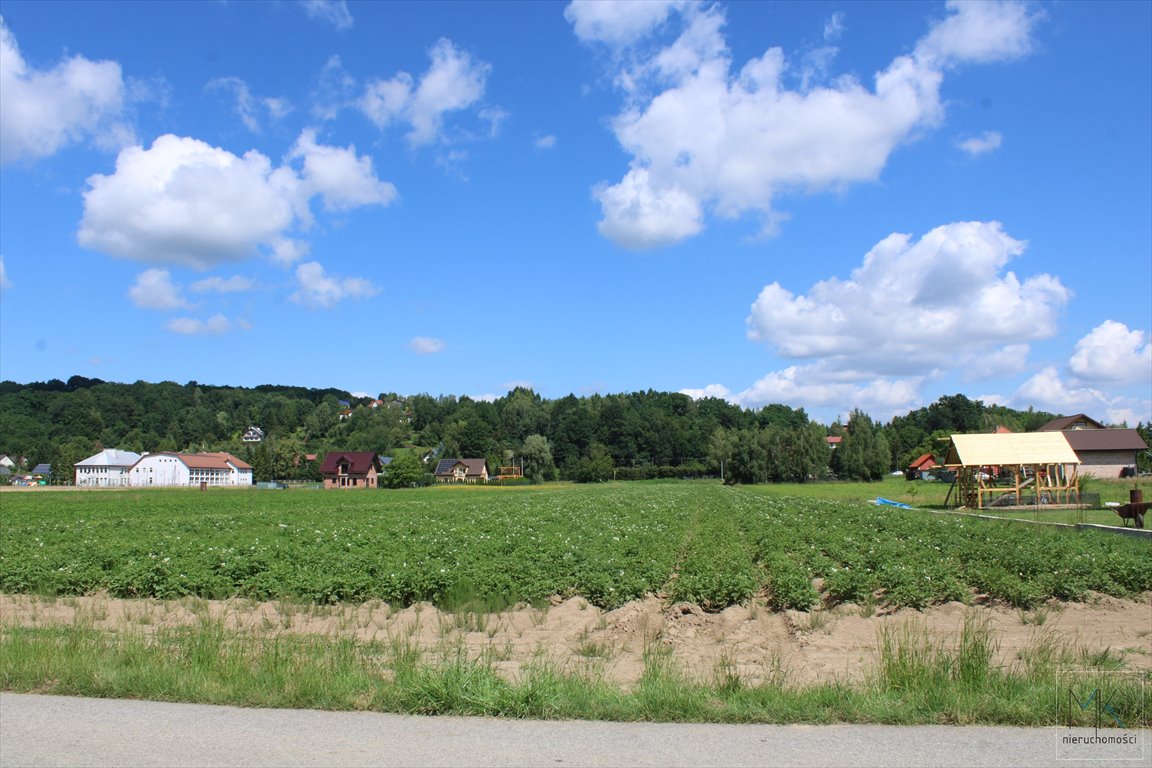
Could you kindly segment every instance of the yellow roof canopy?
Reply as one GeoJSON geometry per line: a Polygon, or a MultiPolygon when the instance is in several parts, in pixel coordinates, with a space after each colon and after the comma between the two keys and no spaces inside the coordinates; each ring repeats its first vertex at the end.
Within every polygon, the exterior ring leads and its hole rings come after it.
{"type": "Polygon", "coordinates": [[[962,434],[952,435],[945,462],[945,466],[1006,466],[1060,464],[1079,464],[1080,460],[1070,446],[1062,432],[1038,432],[1034,433],[988,434],[962,434]]]}

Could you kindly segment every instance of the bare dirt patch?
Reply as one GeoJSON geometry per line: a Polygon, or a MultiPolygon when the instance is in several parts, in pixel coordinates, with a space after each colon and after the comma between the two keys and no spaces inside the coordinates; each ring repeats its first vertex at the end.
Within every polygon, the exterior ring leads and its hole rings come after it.
{"type": "Polygon", "coordinates": [[[802,686],[836,680],[861,681],[873,670],[880,631],[913,622],[947,647],[955,641],[967,617],[986,621],[997,646],[996,662],[1009,668],[1020,663],[1020,654],[1043,638],[1089,654],[1108,650],[1132,669],[1152,669],[1152,592],[1137,601],[1101,596],[1084,603],[1050,603],[1034,611],[950,603],[921,612],[907,609],[885,614],[846,603],[829,610],[773,612],[758,601],[711,614],[694,605],[649,597],[606,612],[579,598],[556,600],[544,609],[521,605],[498,613],[441,610],[424,602],[395,611],[379,600],[356,605],[317,606],[286,601],[260,602],[241,599],[214,601],[191,598],[173,601],[116,599],[103,594],[79,597],[0,595],[0,627],[90,626],[99,630],[153,632],[158,629],[218,621],[227,629],[271,636],[286,633],[404,644],[427,655],[464,651],[471,658],[487,660],[511,680],[518,679],[525,665],[545,661],[572,672],[591,673],[627,688],[638,682],[650,654],[664,654],[692,679],[715,683],[734,676],[749,686],[768,682],[802,686]]]}

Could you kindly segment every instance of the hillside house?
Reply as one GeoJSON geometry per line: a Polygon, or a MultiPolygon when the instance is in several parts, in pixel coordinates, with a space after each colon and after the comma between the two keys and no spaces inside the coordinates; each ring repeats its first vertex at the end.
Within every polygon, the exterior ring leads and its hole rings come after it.
{"type": "Polygon", "coordinates": [[[472,459],[439,459],[434,475],[437,483],[486,483],[489,477],[486,460],[474,458],[472,459]]]}
{"type": "Polygon", "coordinates": [[[378,477],[382,470],[382,465],[379,457],[375,452],[364,451],[360,452],[330,452],[326,454],[320,468],[325,488],[376,488],[378,484],[378,477]]]}
{"type": "Polygon", "coordinates": [[[74,464],[75,478],[74,482],[77,487],[120,487],[129,485],[129,469],[140,460],[141,455],[135,452],[116,449],[105,449],[99,453],[74,464]]]}
{"type": "Polygon", "coordinates": [[[128,471],[129,485],[135,487],[215,487],[222,486],[235,487],[251,486],[253,482],[253,471],[251,465],[226,452],[187,454],[159,452],[143,455],[128,471]]]}
{"type": "Polygon", "coordinates": [[[260,427],[254,426],[249,426],[242,435],[241,440],[245,443],[257,443],[262,442],[265,436],[263,431],[260,427]]]}
{"type": "Polygon", "coordinates": [[[1135,470],[1137,454],[1149,448],[1136,429],[1111,429],[1084,414],[1077,414],[1073,416],[1058,418],[1041,427],[1039,432],[1061,432],[1080,461],[1080,475],[1085,476],[1089,475],[1099,478],[1119,478],[1127,467],[1135,470]]]}

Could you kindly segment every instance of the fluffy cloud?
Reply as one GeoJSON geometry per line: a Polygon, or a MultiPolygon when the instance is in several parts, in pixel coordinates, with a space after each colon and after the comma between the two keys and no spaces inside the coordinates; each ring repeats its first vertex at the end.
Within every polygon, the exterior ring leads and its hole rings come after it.
{"type": "Polygon", "coordinates": [[[1152,342],[1146,342],[1144,332],[1130,329],[1123,323],[1107,320],[1077,342],[1068,367],[1078,380],[1086,382],[1108,383],[1122,385],[1138,383],[1152,384],[1152,342]]]}
{"type": "Polygon", "coordinates": [[[587,43],[598,42],[619,46],[630,44],[641,38],[666,21],[674,10],[686,6],[685,0],[649,0],[645,2],[634,2],[630,0],[574,0],[565,9],[565,17],[573,26],[574,32],[580,40],[587,43]]]}
{"type": "Polygon", "coordinates": [[[972,156],[977,156],[998,149],[1002,144],[1002,135],[994,131],[986,131],[980,136],[963,140],[958,143],[958,147],[963,151],[972,156]]]}
{"type": "Polygon", "coordinates": [[[868,88],[847,75],[822,86],[811,85],[835,52],[802,62],[806,75],[801,90],[789,90],[783,83],[790,68],[781,49],[772,48],[735,71],[722,31],[725,19],[718,6],[655,4],[634,16],[614,6],[591,3],[571,5],[566,13],[579,37],[627,47],[657,28],[675,11],[683,24],[678,38],[653,54],[633,50],[616,56],[616,82],[628,96],[628,106],[612,123],[617,140],[632,157],[629,170],[619,183],[599,185],[594,192],[604,213],[599,228],[605,236],[628,248],[656,247],[692,236],[703,228],[705,211],[727,218],[754,212],[770,226],[777,221],[773,200],[783,192],[833,189],[878,178],[893,150],[924,129],[937,125],[943,117],[940,89],[945,70],[956,63],[1010,58],[1027,52],[1036,17],[1017,5],[996,3],[951,4],[948,17],[934,25],[911,54],[896,57],[868,88]]]}
{"type": "Polygon", "coordinates": [[[228,318],[221,314],[215,314],[205,320],[189,317],[174,318],[166,323],[165,327],[171,332],[183,335],[221,335],[233,329],[233,324],[228,318]]]}
{"type": "Polygon", "coordinates": [[[436,338],[426,337],[415,337],[409,343],[408,347],[418,354],[425,355],[432,354],[436,354],[443,351],[446,345],[442,340],[436,338]]]}
{"type": "Polygon", "coordinates": [[[468,53],[460,50],[448,39],[441,39],[428,51],[432,62],[429,68],[417,81],[408,72],[401,72],[389,80],[376,80],[369,83],[358,103],[359,109],[381,129],[395,122],[406,123],[410,128],[407,138],[411,146],[420,146],[444,140],[443,123],[445,115],[472,107],[483,97],[490,66],[486,63],[474,61],[468,53]]]}
{"type": "Polygon", "coordinates": [[[122,117],[127,92],[119,64],[111,61],[93,62],[81,56],[72,56],[49,70],[35,70],[24,60],[14,36],[0,17],[0,163],[49,156],[67,145],[87,141],[106,147],[115,147],[131,142],[132,131],[122,117]]]}
{"type": "Polygon", "coordinates": [[[366,156],[357,156],[354,147],[342,148],[316,144],[315,130],[306,130],[301,135],[289,155],[289,159],[299,159],[302,163],[303,192],[306,197],[321,195],[327,210],[348,210],[365,205],[389,205],[398,195],[393,184],[379,180],[375,175],[371,158],[366,156]]]}
{"type": "Polygon", "coordinates": [[[308,16],[326,23],[341,31],[349,29],[354,25],[354,20],[348,8],[346,0],[301,0],[301,5],[308,16]]]}
{"type": "Polygon", "coordinates": [[[191,305],[180,295],[180,289],[172,280],[169,271],[164,269],[149,269],[138,275],[136,281],[128,293],[130,299],[137,307],[157,310],[168,310],[185,308],[191,305]]]}
{"type": "Polygon", "coordinates": [[[767,374],[745,390],[733,392],[723,385],[712,384],[700,389],[680,390],[692,398],[713,397],[724,399],[747,408],[755,409],[773,403],[785,403],[810,410],[833,413],[846,413],[846,409],[859,408],[878,417],[885,417],[907,412],[919,402],[922,377],[906,379],[874,378],[867,381],[854,381],[827,365],[819,362],[809,365],[793,366],[767,374]]]}
{"type": "Polygon", "coordinates": [[[1021,280],[1012,272],[1002,271],[1009,260],[1025,251],[1026,244],[1007,235],[998,222],[966,222],[939,226],[914,243],[908,235],[892,234],[874,247],[846,281],[834,278],[816,283],[806,295],[795,295],[775,282],[763,288],[747,320],[749,338],[772,347],[778,355],[789,358],[822,358],[839,371],[857,371],[861,375],[924,375],[939,367],[954,367],[962,358],[1055,334],[1058,315],[1071,294],[1057,278],[1044,274],[1021,280]]]}
{"type": "Polygon", "coordinates": [[[0,256],[0,290],[12,287],[12,284],[8,278],[4,261],[2,256],[0,256]]]}
{"type": "Polygon", "coordinates": [[[1031,5],[1019,2],[992,0],[948,0],[947,7],[950,13],[945,19],[935,24],[927,35],[918,43],[916,51],[918,58],[933,64],[953,64],[967,62],[984,63],[1014,59],[1028,54],[1033,46],[1031,31],[1042,16],[1031,5]]]}
{"type": "Polygon", "coordinates": [[[1104,422],[1113,424],[1126,423],[1132,425],[1152,418],[1152,399],[1147,398],[1145,389],[1142,395],[1132,396],[1122,393],[1117,394],[1081,384],[1066,382],[1061,376],[1056,366],[1047,366],[1029,379],[1015,392],[1011,399],[1013,406],[1019,408],[1034,407],[1056,413],[1072,414],[1076,413],[1101,414],[1104,422]]]}
{"type": "Polygon", "coordinates": [[[342,278],[328,275],[318,262],[308,262],[298,266],[296,270],[297,290],[290,297],[292,301],[308,307],[328,309],[345,300],[368,298],[377,294],[379,290],[369,281],[362,278],[342,278]]]}
{"type": "Polygon", "coordinates": [[[113,175],[92,175],[84,195],[84,212],[77,238],[82,245],[116,256],[150,263],[209,268],[219,263],[246,259],[262,249],[281,263],[290,263],[306,254],[307,246],[290,235],[294,227],[309,227],[313,218],[308,204],[313,196],[321,196],[327,209],[344,210],[363,205],[388,205],[396,195],[393,185],[375,178],[370,158],[356,156],[354,147],[342,148],[318,145],[312,132],[303,133],[288,159],[302,163],[299,173],[289,162],[275,168],[267,157],[253,149],[241,156],[192,138],[165,135],[156,139],[151,148],[129,147],[120,152],[113,175]]]}

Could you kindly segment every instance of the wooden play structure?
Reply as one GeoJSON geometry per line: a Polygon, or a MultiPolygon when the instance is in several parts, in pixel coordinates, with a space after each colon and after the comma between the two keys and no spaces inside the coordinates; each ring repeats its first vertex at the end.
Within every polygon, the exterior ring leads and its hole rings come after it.
{"type": "Polygon", "coordinates": [[[1062,433],[1056,432],[1019,434],[991,434],[953,435],[943,464],[957,474],[948,498],[955,506],[979,509],[1001,508],[1077,507],[1080,503],[1078,472],[1079,460],[1062,433]]]}
{"type": "Polygon", "coordinates": [[[503,466],[499,467],[498,473],[495,478],[497,480],[505,480],[518,479],[523,477],[523,466],[511,465],[509,466],[503,466]]]}

